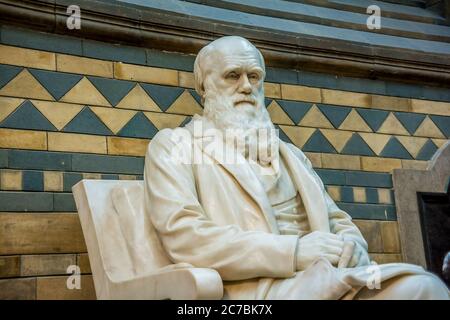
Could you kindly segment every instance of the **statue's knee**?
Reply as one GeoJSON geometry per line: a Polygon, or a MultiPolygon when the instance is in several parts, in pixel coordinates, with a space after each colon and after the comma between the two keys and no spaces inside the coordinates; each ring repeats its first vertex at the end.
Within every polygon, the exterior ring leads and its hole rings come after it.
{"type": "Polygon", "coordinates": [[[412,285],[412,290],[418,295],[417,298],[420,299],[430,299],[434,300],[441,299],[449,299],[449,292],[445,284],[437,277],[430,274],[424,274],[422,275],[417,275],[409,276],[408,282],[412,285]]]}

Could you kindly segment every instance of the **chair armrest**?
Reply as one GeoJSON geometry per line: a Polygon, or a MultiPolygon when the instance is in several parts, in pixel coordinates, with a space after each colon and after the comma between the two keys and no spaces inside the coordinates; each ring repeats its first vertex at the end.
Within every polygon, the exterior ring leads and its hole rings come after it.
{"type": "Polygon", "coordinates": [[[222,280],[218,272],[212,269],[202,268],[186,267],[186,264],[173,264],[145,275],[123,281],[110,281],[110,294],[111,299],[125,299],[148,300],[153,299],[158,300],[162,299],[183,300],[189,300],[206,299],[211,300],[223,298],[223,285],[222,280]]]}

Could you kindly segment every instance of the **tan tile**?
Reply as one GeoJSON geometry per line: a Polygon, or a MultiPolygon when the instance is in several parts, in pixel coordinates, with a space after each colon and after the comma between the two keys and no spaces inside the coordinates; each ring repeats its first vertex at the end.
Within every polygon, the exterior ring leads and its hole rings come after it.
{"type": "Polygon", "coordinates": [[[175,128],[179,127],[186,118],[186,116],[182,115],[169,114],[163,113],[158,113],[144,112],[144,114],[155,126],[158,130],[160,130],[166,128],[175,128]]]}
{"type": "Polygon", "coordinates": [[[194,74],[190,72],[179,71],[178,73],[179,79],[179,86],[182,87],[186,88],[195,89],[195,81],[194,74]]]}
{"type": "Polygon", "coordinates": [[[379,155],[382,151],[390,139],[392,137],[389,135],[373,133],[364,133],[362,132],[358,134],[363,138],[363,139],[375,153],[375,154],[379,155]]]}
{"type": "Polygon", "coordinates": [[[326,188],[328,193],[333,200],[335,201],[339,201],[341,200],[341,196],[340,189],[342,189],[338,186],[327,186],[326,188]]]}
{"type": "Polygon", "coordinates": [[[411,169],[422,170],[426,170],[426,169],[428,165],[428,161],[414,160],[401,160],[402,162],[402,168],[405,169],[411,169]]]}
{"type": "Polygon", "coordinates": [[[315,104],[314,104],[301,120],[299,124],[301,126],[309,127],[322,128],[333,128],[333,126],[330,122],[325,116],[318,108],[315,104]]]}
{"type": "Polygon", "coordinates": [[[60,130],[76,116],[82,109],[85,105],[80,105],[67,103],[63,103],[47,101],[42,101],[35,100],[31,101],[36,108],[59,130],[60,130]]]}
{"type": "Polygon", "coordinates": [[[336,150],[337,152],[341,152],[344,147],[353,134],[353,132],[349,131],[338,130],[330,129],[320,129],[320,130],[336,150]]]}
{"type": "Polygon", "coordinates": [[[280,99],[281,99],[281,85],[277,83],[273,83],[265,82],[264,84],[264,88],[265,96],[269,98],[280,99]]]}
{"type": "Polygon", "coordinates": [[[450,103],[448,102],[443,102],[424,100],[415,99],[411,99],[411,108],[412,112],[415,112],[429,114],[443,115],[450,116],[450,103]]]}
{"type": "Polygon", "coordinates": [[[269,105],[267,108],[267,112],[268,111],[273,123],[277,124],[294,125],[294,123],[275,100],[273,100],[269,105]]]}
{"type": "Polygon", "coordinates": [[[320,89],[316,88],[308,87],[304,86],[294,85],[281,84],[281,95],[283,99],[292,100],[304,101],[313,102],[321,102],[321,98],[320,89]]]}
{"type": "Polygon", "coordinates": [[[165,112],[168,113],[174,113],[188,115],[200,114],[204,113],[202,108],[193,97],[186,89],[173,103],[165,112]]]}
{"type": "Polygon", "coordinates": [[[410,99],[406,98],[395,97],[387,96],[375,95],[371,95],[372,100],[371,107],[377,109],[383,109],[397,111],[410,111],[411,109],[411,104],[410,99]]]}
{"type": "Polygon", "coordinates": [[[279,125],[280,128],[289,138],[297,147],[302,148],[305,143],[309,139],[316,129],[314,128],[304,128],[295,126],[291,126],[279,125]]]}
{"type": "Polygon", "coordinates": [[[59,191],[63,191],[63,176],[62,172],[50,171],[45,171],[44,174],[44,191],[54,191],[58,192],[59,191]]]}
{"type": "Polygon", "coordinates": [[[139,81],[158,84],[178,86],[178,71],[174,70],[158,68],[128,64],[120,62],[114,62],[114,74],[115,78],[119,79],[128,80],[139,81]]]}
{"type": "Polygon", "coordinates": [[[380,133],[390,134],[405,135],[409,135],[409,133],[400,122],[394,115],[393,113],[390,113],[378,130],[377,132],[380,133]]]}
{"type": "Polygon", "coordinates": [[[381,188],[377,190],[378,192],[379,203],[386,204],[392,204],[393,202],[393,200],[391,196],[391,190],[389,189],[381,189],[381,188]]]}
{"type": "Polygon", "coordinates": [[[53,275],[63,275],[67,274],[67,268],[71,265],[76,265],[76,254],[47,254],[42,255],[21,255],[21,276],[30,276],[53,275]]]}
{"type": "Polygon", "coordinates": [[[0,122],[2,121],[16,110],[19,105],[24,101],[24,99],[16,98],[4,97],[0,97],[0,122]]]}
{"type": "Polygon", "coordinates": [[[138,83],[116,106],[115,108],[119,108],[139,110],[161,112],[161,110],[158,106],[153,100],[142,88],[138,83]]]}
{"type": "Polygon", "coordinates": [[[354,201],[358,203],[365,203],[367,202],[366,197],[366,193],[365,188],[358,187],[354,187],[353,189],[353,193],[354,201]]]}
{"type": "Polygon", "coordinates": [[[341,124],[339,127],[340,130],[357,131],[369,132],[373,131],[371,129],[361,116],[359,115],[355,109],[352,109],[352,110],[341,124]]]}
{"type": "Polygon", "coordinates": [[[61,276],[39,277],[37,278],[37,282],[36,299],[39,300],[95,300],[96,298],[94,285],[93,280],[91,275],[80,275],[81,289],[68,289],[67,284],[70,280],[68,276],[61,276]]]}
{"type": "Polygon", "coordinates": [[[0,251],[0,255],[23,254],[67,253],[87,252],[78,216],[77,214],[69,213],[61,213],[53,212],[48,214],[44,213],[0,213],[0,251]]]}
{"type": "Polygon", "coordinates": [[[0,256],[0,278],[4,278],[19,277],[20,275],[20,256],[16,255],[12,256],[0,256]]]}
{"type": "Polygon", "coordinates": [[[36,300],[36,278],[14,278],[12,279],[4,279],[0,280],[0,300],[36,300]]]}
{"type": "Polygon", "coordinates": [[[119,180],[136,180],[136,176],[132,175],[119,175],[119,180]]]}
{"type": "Polygon", "coordinates": [[[440,148],[448,141],[450,140],[444,139],[435,139],[433,138],[432,140],[438,148],[440,148]]]}
{"type": "Polygon", "coordinates": [[[57,64],[57,71],[81,74],[86,75],[91,75],[105,77],[109,78],[113,78],[113,62],[81,57],[74,56],[62,54],[56,54],[57,64]]]}
{"type": "Polygon", "coordinates": [[[358,170],[361,170],[360,158],[359,156],[349,155],[326,154],[325,154],[325,152],[322,156],[322,168],[333,169],[358,170]]]}
{"type": "Polygon", "coordinates": [[[322,93],[322,102],[324,103],[337,105],[352,106],[356,107],[369,108],[371,105],[371,96],[368,94],[351,92],[334,90],[326,89],[321,89],[322,93]]]}
{"type": "Polygon", "coordinates": [[[0,64],[6,64],[30,67],[41,69],[52,70],[56,70],[55,58],[55,54],[53,53],[10,46],[0,45],[0,64]]]}
{"type": "Polygon", "coordinates": [[[82,274],[90,273],[93,271],[91,271],[89,258],[87,253],[77,254],[77,264],[80,268],[80,270],[82,274]]]}
{"type": "Polygon", "coordinates": [[[17,190],[15,191],[22,190],[22,171],[16,170],[1,170],[0,174],[0,178],[1,190],[8,190],[10,191],[17,190]]]}
{"type": "Polygon", "coordinates": [[[108,154],[113,155],[120,155],[141,156],[145,156],[146,151],[150,140],[148,139],[127,138],[115,137],[107,137],[108,149],[108,154]]]}
{"type": "Polygon", "coordinates": [[[87,105],[111,106],[104,96],[100,93],[90,81],[85,77],[84,77],[61,98],[60,101],[65,102],[87,105]]]}
{"type": "Polygon", "coordinates": [[[0,128],[0,148],[28,149],[37,150],[47,150],[47,137],[46,132],[26,130],[6,129],[0,128]]]}
{"type": "Polygon", "coordinates": [[[101,178],[101,174],[97,173],[83,173],[82,175],[84,180],[85,179],[89,179],[100,180],[101,178]]]}
{"type": "Polygon", "coordinates": [[[383,252],[383,244],[382,240],[380,223],[378,221],[370,220],[356,220],[352,220],[360,230],[368,244],[368,251],[371,252],[377,253],[383,252]]]}
{"type": "Polygon", "coordinates": [[[402,163],[400,159],[385,158],[375,157],[366,157],[362,156],[361,159],[362,170],[366,171],[377,172],[392,172],[393,169],[397,169],[402,168],[402,163]]]}
{"type": "Polygon", "coordinates": [[[400,242],[397,222],[393,221],[385,221],[381,222],[381,229],[383,244],[384,252],[387,253],[400,253],[401,250],[400,246],[400,242]]]}
{"type": "Polygon", "coordinates": [[[55,100],[46,89],[30,74],[28,70],[24,69],[13,79],[0,89],[0,95],[17,97],[24,98],[29,98],[47,100],[55,100]]]}
{"type": "Polygon", "coordinates": [[[433,138],[446,138],[440,130],[428,116],[427,116],[417,129],[414,134],[414,136],[419,136],[433,138]]]}
{"type": "Polygon", "coordinates": [[[322,168],[322,165],[321,154],[319,153],[305,152],[306,157],[310,160],[311,163],[314,168],[322,168]]]}
{"type": "Polygon", "coordinates": [[[80,134],[65,133],[57,132],[48,132],[48,151],[55,151],[78,152],[90,153],[107,154],[106,137],[100,136],[80,134]]]}
{"type": "Polygon", "coordinates": [[[96,107],[89,107],[100,119],[115,135],[136,115],[137,111],[130,110],[126,110],[114,108],[96,107]]]}
{"type": "Polygon", "coordinates": [[[396,136],[399,141],[406,149],[411,155],[414,158],[416,158],[418,154],[424,145],[428,140],[427,138],[412,137],[406,136],[396,136]]]}

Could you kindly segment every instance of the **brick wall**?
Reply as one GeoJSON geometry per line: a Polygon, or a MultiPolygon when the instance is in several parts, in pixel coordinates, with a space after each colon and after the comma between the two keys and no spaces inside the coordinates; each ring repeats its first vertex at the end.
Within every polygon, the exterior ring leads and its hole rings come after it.
{"type": "MultiPolygon", "coordinates": [[[[159,129],[185,124],[192,115],[203,110],[194,90],[192,68],[194,57],[34,32],[2,26],[0,54],[0,299],[14,298],[29,299],[92,299],[95,294],[83,237],[70,188],[83,178],[98,179],[142,179],[143,157],[148,143],[159,129]],[[81,290],[67,290],[66,285],[66,268],[77,263],[83,272],[81,290]]],[[[267,108],[283,139],[293,143],[305,151],[337,204],[352,216],[368,241],[370,254],[379,262],[402,261],[392,186],[391,171],[395,168],[425,168],[427,161],[450,136],[450,104],[439,88],[421,87],[365,79],[343,78],[322,74],[303,74],[295,71],[269,68],[265,87],[267,108]]]]}

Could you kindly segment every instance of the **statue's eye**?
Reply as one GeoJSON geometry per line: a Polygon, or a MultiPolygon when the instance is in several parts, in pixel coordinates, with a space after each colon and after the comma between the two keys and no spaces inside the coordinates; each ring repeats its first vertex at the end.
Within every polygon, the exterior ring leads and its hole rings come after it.
{"type": "Polygon", "coordinates": [[[260,78],[258,74],[256,73],[252,73],[248,75],[249,80],[251,80],[258,81],[260,78]]]}
{"type": "Polygon", "coordinates": [[[240,76],[239,74],[233,71],[233,72],[228,73],[226,77],[227,79],[238,80],[240,76]]]}

